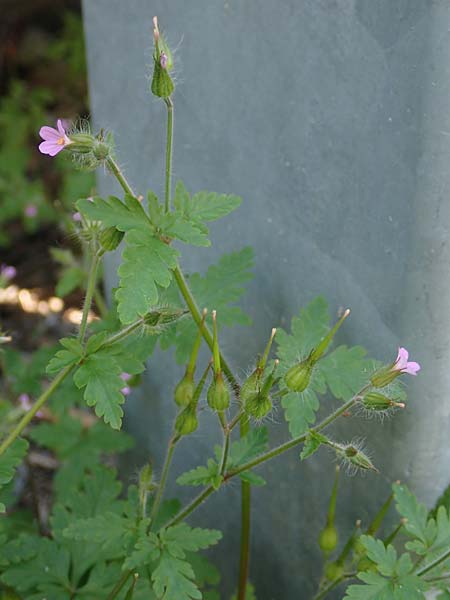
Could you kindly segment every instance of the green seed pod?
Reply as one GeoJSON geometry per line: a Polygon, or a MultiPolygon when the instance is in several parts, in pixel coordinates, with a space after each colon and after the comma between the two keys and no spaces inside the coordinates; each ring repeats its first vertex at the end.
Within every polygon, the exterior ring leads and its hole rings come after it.
{"type": "Polygon", "coordinates": [[[338,542],[338,531],[334,525],[327,525],[321,532],[319,536],[319,545],[321,549],[324,553],[326,555],[330,554],[336,547],[338,542]]]}
{"type": "Polygon", "coordinates": [[[272,402],[270,396],[262,391],[255,393],[246,400],[245,409],[248,414],[258,420],[264,418],[272,409],[272,402]]]}
{"type": "Polygon", "coordinates": [[[285,381],[288,388],[293,391],[298,392],[303,392],[309,385],[313,367],[313,363],[308,357],[307,359],[295,365],[288,370],[285,375],[285,381]]]}
{"type": "Polygon", "coordinates": [[[175,430],[181,435],[187,435],[195,431],[198,427],[198,421],[196,413],[196,406],[192,404],[183,409],[179,414],[176,419],[175,426],[175,430]]]}
{"type": "Polygon", "coordinates": [[[96,139],[93,146],[93,153],[96,159],[100,161],[104,161],[110,156],[111,152],[111,148],[109,144],[105,141],[96,139]]]}
{"type": "Polygon", "coordinates": [[[243,384],[240,391],[240,400],[245,407],[249,401],[258,393],[261,374],[257,367],[252,373],[246,380],[243,384]]]}
{"type": "Polygon", "coordinates": [[[192,374],[187,370],[185,374],[181,380],[176,386],[174,396],[176,404],[181,407],[185,407],[189,405],[192,401],[194,396],[195,388],[195,383],[192,374]]]}
{"type": "Polygon", "coordinates": [[[330,581],[334,581],[338,579],[342,576],[344,572],[344,568],[342,564],[336,561],[326,564],[324,570],[326,578],[330,581]]]}
{"type": "Polygon", "coordinates": [[[377,472],[378,471],[369,458],[366,454],[356,447],[350,444],[343,448],[343,453],[345,460],[346,460],[353,465],[364,470],[371,470],[377,472]]]}
{"type": "Polygon", "coordinates": [[[74,154],[84,154],[88,153],[92,151],[96,140],[92,134],[80,132],[81,133],[71,133],[70,136],[71,143],[67,147],[68,150],[74,154]]]}
{"type": "Polygon", "coordinates": [[[186,315],[189,311],[184,309],[174,308],[169,306],[152,310],[146,313],[143,318],[143,324],[151,328],[155,328],[155,332],[159,333],[165,325],[170,325],[186,315]]]}
{"type": "Polygon", "coordinates": [[[221,370],[215,376],[208,389],[207,396],[207,400],[210,407],[214,410],[218,411],[222,411],[226,410],[229,406],[230,402],[230,393],[226,383],[225,383],[221,370]]]}
{"type": "Polygon", "coordinates": [[[116,227],[111,227],[103,230],[100,235],[99,240],[102,247],[105,251],[112,251],[116,249],[119,245],[124,237],[124,232],[119,231],[116,227]]]}

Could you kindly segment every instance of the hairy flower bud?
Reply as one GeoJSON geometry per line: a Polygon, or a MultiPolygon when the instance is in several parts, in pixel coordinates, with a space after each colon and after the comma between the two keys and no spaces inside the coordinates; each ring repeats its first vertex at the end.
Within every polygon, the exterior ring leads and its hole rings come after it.
{"type": "Polygon", "coordinates": [[[164,99],[170,97],[174,89],[174,85],[169,73],[173,67],[173,60],[172,53],[164,37],[159,31],[157,18],[155,16],[153,20],[154,26],[154,36],[155,48],[153,56],[154,62],[154,71],[151,86],[151,90],[153,94],[164,99]]]}
{"type": "Polygon", "coordinates": [[[207,396],[208,405],[214,410],[219,411],[224,411],[229,407],[230,399],[230,392],[224,379],[221,371],[219,371],[214,377],[208,389],[207,396]]]}
{"type": "Polygon", "coordinates": [[[334,581],[338,579],[343,576],[344,570],[344,566],[338,561],[334,561],[326,564],[324,570],[326,578],[330,581],[334,581]]]}
{"type": "Polygon", "coordinates": [[[246,413],[258,420],[264,418],[272,409],[272,402],[269,394],[262,390],[255,393],[247,399],[245,406],[246,413]]]}
{"type": "Polygon", "coordinates": [[[190,312],[187,310],[169,306],[167,307],[161,307],[157,309],[154,309],[146,313],[143,318],[143,324],[149,328],[155,330],[155,332],[159,332],[163,327],[171,324],[177,321],[190,312]]]}
{"type": "Polygon", "coordinates": [[[192,373],[187,370],[183,377],[177,385],[175,389],[174,397],[176,402],[178,406],[182,407],[188,406],[192,401],[194,396],[195,388],[195,384],[192,373]]]}
{"type": "Polygon", "coordinates": [[[285,374],[285,383],[290,390],[297,392],[303,392],[307,388],[309,384],[314,363],[311,360],[309,356],[308,358],[291,367],[285,374]]]}
{"type": "Polygon", "coordinates": [[[101,232],[99,237],[99,241],[102,247],[106,251],[113,251],[118,247],[122,240],[124,236],[124,232],[119,231],[116,227],[109,227],[101,232]]]}
{"type": "Polygon", "coordinates": [[[181,435],[187,435],[195,431],[198,427],[198,421],[196,413],[196,404],[191,404],[180,412],[176,419],[175,426],[175,430],[181,435]]]}
{"type": "Polygon", "coordinates": [[[342,454],[345,460],[355,467],[365,470],[371,470],[377,472],[378,471],[369,458],[361,449],[352,444],[348,444],[342,448],[342,454]]]}

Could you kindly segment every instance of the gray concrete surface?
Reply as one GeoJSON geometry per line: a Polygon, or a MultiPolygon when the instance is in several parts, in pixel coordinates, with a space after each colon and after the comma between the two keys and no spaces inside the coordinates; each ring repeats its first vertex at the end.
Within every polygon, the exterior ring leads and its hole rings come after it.
{"type": "MultiPolygon", "coordinates": [[[[212,228],[213,250],[187,250],[182,263],[186,270],[203,270],[223,253],[251,244],[257,253],[255,276],[242,303],[254,320],[253,329],[231,329],[224,337],[226,355],[242,374],[275,325],[286,326],[301,306],[320,293],[328,298],[334,314],[340,306],[351,306],[352,314],[340,336],[340,342],[364,344],[375,357],[390,361],[401,343],[424,368],[417,380],[409,381],[409,408],[387,423],[343,420],[335,429],[336,439],[364,435],[382,474],[344,479],[338,503],[341,526],[347,533],[358,516],[366,521],[388,492],[390,480],[404,479],[430,504],[450,480],[449,420],[450,306],[449,264],[450,106],[450,6],[445,0],[289,0],[278,1],[168,0],[84,0],[84,11],[88,52],[93,123],[114,129],[121,163],[136,189],[163,192],[165,109],[148,92],[151,60],[151,19],[156,13],[172,44],[178,46],[174,170],[192,192],[201,189],[238,193],[245,199],[241,210],[212,228]]],[[[259,600],[310,598],[320,569],[316,538],[323,520],[334,464],[325,451],[301,465],[295,451],[263,469],[270,485],[253,493],[252,571],[259,600]]],[[[156,354],[144,387],[127,402],[126,427],[139,437],[136,463],[151,454],[159,464],[170,426],[172,381],[181,374],[169,354],[156,354]]],[[[239,513],[239,485],[231,485],[196,515],[195,522],[221,526],[226,537],[214,555],[224,574],[225,599],[233,589],[236,574],[239,513]]],[[[219,435],[207,413],[192,448],[183,444],[175,462],[175,473],[202,461],[219,435]]],[[[287,437],[281,411],[270,429],[273,444],[287,437]]],[[[102,194],[119,191],[113,180],[101,174],[98,185],[102,194]]],[[[106,282],[114,284],[114,267],[111,263],[106,282]]]]}

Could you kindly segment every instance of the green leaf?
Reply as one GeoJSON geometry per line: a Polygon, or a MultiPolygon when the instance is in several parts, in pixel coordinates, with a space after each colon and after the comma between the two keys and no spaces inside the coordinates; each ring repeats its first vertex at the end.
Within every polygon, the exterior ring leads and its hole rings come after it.
{"type": "Polygon", "coordinates": [[[167,553],[163,553],[156,567],[152,573],[153,588],[158,599],[171,600],[201,600],[202,594],[194,582],[195,574],[190,564],[186,561],[174,557],[167,553]]]}
{"type": "Polygon", "coordinates": [[[219,194],[212,192],[202,191],[195,194],[191,198],[180,180],[176,186],[174,200],[174,205],[176,209],[186,216],[189,220],[202,221],[213,221],[227,215],[240,206],[242,199],[234,195],[219,194]]]}
{"type": "Polygon", "coordinates": [[[262,486],[266,485],[266,481],[260,476],[251,471],[245,471],[241,473],[240,472],[239,476],[241,480],[255,486],[262,486]]]}
{"type": "Polygon", "coordinates": [[[122,323],[127,324],[142,316],[154,305],[158,302],[158,286],[165,288],[169,286],[172,278],[171,270],[177,266],[178,250],[166,244],[152,234],[150,230],[131,230],[126,233],[125,238],[126,246],[123,252],[123,261],[118,270],[120,278],[120,286],[116,293],[116,298],[118,302],[118,312],[122,323]]]}
{"type": "Polygon", "coordinates": [[[346,346],[340,346],[327,355],[317,363],[317,367],[326,384],[335,398],[347,401],[351,399],[367,383],[372,372],[371,366],[373,362],[366,358],[366,350],[360,346],[356,346],[349,348],[346,346]]]}
{"type": "Polygon", "coordinates": [[[436,536],[437,530],[434,519],[428,519],[428,511],[424,504],[419,503],[415,497],[408,489],[405,485],[394,484],[393,488],[397,511],[400,515],[406,519],[403,529],[421,543],[415,545],[415,551],[423,555],[432,544],[436,536]]]}
{"type": "Polygon", "coordinates": [[[328,439],[321,434],[311,430],[309,433],[308,437],[302,450],[300,456],[301,460],[304,460],[316,452],[323,443],[327,443],[328,439]]]}
{"type": "Polygon", "coordinates": [[[115,227],[121,231],[126,232],[132,229],[150,229],[151,225],[150,221],[141,204],[136,198],[126,194],[123,202],[116,197],[111,196],[106,200],[99,197],[94,197],[92,201],[85,199],[79,200],[76,204],[79,211],[90,220],[101,221],[105,227],[115,227]]]}
{"type": "MultiPolygon", "coordinates": [[[[21,463],[26,454],[28,447],[28,443],[25,439],[17,438],[5,451],[0,457],[0,488],[8,484],[14,477],[16,469],[21,463]]],[[[0,513],[5,511],[6,509],[4,505],[0,503],[0,513]]]]}
{"type": "Polygon", "coordinates": [[[114,429],[120,429],[122,421],[123,411],[121,407],[125,400],[123,395],[120,390],[124,387],[123,379],[120,377],[121,371],[120,365],[112,359],[111,354],[100,352],[87,357],[81,366],[76,372],[74,376],[74,382],[80,388],[85,388],[84,397],[87,405],[95,407],[95,412],[98,417],[103,417],[105,423],[109,423],[114,429]]]}
{"type": "Polygon", "coordinates": [[[160,539],[171,555],[183,558],[185,557],[185,551],[192,552],[207,548],[218,543],[222,537],[222,533],[216,530],[197,528],[192,528],[183,522],[163,530],[160,534],[160,539]]]}
{"type": "Polygon", "coordinates": [[[60,343],[64,349],[62,350],[58,350],[47,366],[47,373],[51,374],[56,373],[68,366],[78,364],[83,357],[84,351],[80,342],[74,338],[61,338],[60,343]]]}
{"type": "Polygon", "coordinates": [[[315,421],[316,417],[316,413],[319,408],[319,400],[315,391],[308,387],[305,391],[300,393],[294,392],[290,392],[282,397],[281,403],[285,411],[285,418],[289,425],[289,430],[292,437],[297,437],[306,432],[315,421]]]}
{"type": "Polygon", "coordinates": [[[62,298],[69,294],[74,290],[78,288],[83,288],[86,281],[86,274],[81,268],[77,267],[70,267],[63,270],[61,275],[59,278],[55,291],[57,296],[62,298]]]}
{"type": "Polygon", "coordinates": [[[218,474],[218,464],[212,459],[208,459],[208,463],[207,466],[199,466],[191,470],[184,473],[177,478],[176,482],[180,485],[205,486],[213,483],[218,474]]]}
{"type": "Polygon", "coordinates": [[[265,452],[268,448],[269,437],[268,436],[268,431],[266,427],[252,428],[245,436],[232,443],[229,454],[229,458],[227,464],[228,468],[238,467],[255,458],[265,452]]]}

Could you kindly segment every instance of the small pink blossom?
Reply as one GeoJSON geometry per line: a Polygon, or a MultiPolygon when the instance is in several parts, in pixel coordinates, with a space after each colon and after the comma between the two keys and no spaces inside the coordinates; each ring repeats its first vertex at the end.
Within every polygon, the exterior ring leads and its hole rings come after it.
{"type": "Polygon", "coordinates": [[[72,215],[72,219],[76,222],[80,222],[82,219],[81,213],[80,212],[76,212],[72,215]]]}
{"type": "Polygon", "coordinates": [[[167,67],[168,59],[167,55],[163,52],[161,52],[160,55],[160,64],[161,68],[165,70],[167,67]]]}
{"type": "Polygon", "coordinates": [[[3,264],[0,267],[0,277],[4,280],[8,281],[12,279],[16,276],[17,272],[15,267],[3,264]]]}
{"type": "Polygon", "coordinates": [[[41,153],[49,155],[53,157],[66,147],[73,142],[70,139],[67,135],[61,119],[58,119],[57,124],[57,129],[47,126],[41,127],[39,133],[44,141],[39,144],[39,149],[41,153]]]}
{"type": "Polygon", "coordinates": [[[32,405],[29,395],[25,393],[22,393],[18,398],[19,403],[22,409],[27,412],[31,409],[32,405]]]}
{"type": "Polygon", "coordinates": [[[130,394],[131,392],[131,391],[130,387],[126,386],[121,389],[122,394],[126,396],[130,394]]]}
{"type": "Polygon", "coordinates": [[[126,372],[122,372],[120,376],[122,380],[126,382],[130,380],[132,376],[132,375],[126,372]]]}
{"type": "Polygon", "coordinates": [[[419,364],[420,363],[408,361],[409,355],[408,351],[404,347],[399,347],[397,358],[393,366],[393,370],[412,375],[417,375],[417,373],[421,368],[419,364]]]}
{"type": "Polygon", "coordinates": [[[38,212],[37,207],[33,204],[29,204],[25,206],[24,213],[26,217],[32,218],[36,217],[36,216],[38,212]]]}

